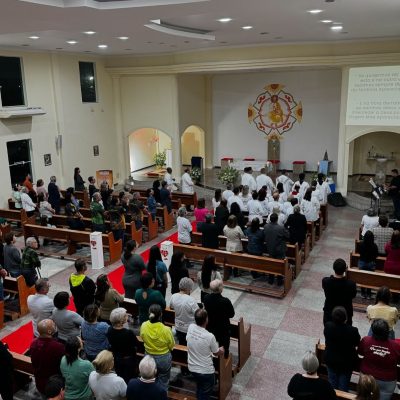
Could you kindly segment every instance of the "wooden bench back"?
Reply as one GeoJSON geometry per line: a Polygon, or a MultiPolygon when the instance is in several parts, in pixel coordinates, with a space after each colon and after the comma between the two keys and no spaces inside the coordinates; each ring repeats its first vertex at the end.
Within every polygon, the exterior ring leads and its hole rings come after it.
{"type": "MultiPolygon", "coordinates": [[[[76,199],[82,202],[84,207],[90,207],[90,200],[89,196],[88,191],[84,190],[86,191],[74,191],[74,195],[76,199]]],[[[60,191],[63,197],[65,198],[66,192],[66,190],[62,189],[60,191]]]]}
{"type": "MultiPolygon", "coordinates": [[[[360,258],[360,254],[354,252],[350,252],[350,267],[353,268],[358,268],[358,263],[360,258]]],[[[381,270],[382,272],[384,268],[384,264],[386,260],[386,257],[384,257],[378,256],[376,260],[376,270],[381,270]]]]}
{"type": "Polygon", "coordinates": [[[346,275],[348,279],[353,280],[359,286],[370,288],[377,289],[383,286],[387,286],[392,292],[400,293],[400,276],[398,275],[387,274],[383,272],[379,271],[375,272],[360,270],[356,268],[349,268],[346,275]]]}
{"type": "Polygon", "coordinates": [[[9,220],[24,223],[28,222],[29,223],[34,223],[35,219],[35,216],[28,217],[26,211],[23,209],[18,210],[14,209],[0,209],[0,217],[9,220]]]}
{"type": "Polygon", "coordinates": [[[29,313],[29,311],[27,303],[27,299],[29,295],[36,293],[34,285],[33,287],[27,287],[25,279],[22,275],[15,278],[8,276],[6,276],[3,281],[3,287],[5,292],[9,291],[13,293],[18,293],[18,316],[23,316],[29,313]]]}

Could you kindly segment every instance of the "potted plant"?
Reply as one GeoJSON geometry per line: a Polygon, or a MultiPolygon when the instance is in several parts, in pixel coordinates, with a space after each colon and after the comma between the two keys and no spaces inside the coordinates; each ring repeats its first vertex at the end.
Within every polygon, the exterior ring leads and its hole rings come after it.
{"type": "Polygon", "coordinates": [[[228,166],[224,168],[217,174],[217,177],[222,183],[226,185],[230,183],[233,184],[237,181],[238,178],[240,173],[238,169],[228,166]]]}
{"type": "Polygon", "coordinates": [[[202,170],[198,167],[193,167],[190,173],[191,178],[195,181],[196,184],[200,182],[201,180],[202,174],[202,170]]]}
{"type": "Polygon", "coordinates": [[[157,169],[161,169],[165,165],[166,159],[166,152],[165,150],[161,152],[157,152],[154,156],[154,159],[153,159],[157,169]]]}

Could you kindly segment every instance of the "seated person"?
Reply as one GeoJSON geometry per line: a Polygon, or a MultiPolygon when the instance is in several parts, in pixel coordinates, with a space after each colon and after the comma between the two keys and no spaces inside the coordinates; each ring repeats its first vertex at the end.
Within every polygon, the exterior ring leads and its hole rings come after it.
{"type": "Polygon", "coordinates": [[[389,227],[388,226],[388,220],[387,216],[383,215],[382,215],[380,216],[379,217],[379,226],[374,228],[372,228],[372,232],[374,235],[374,240],[378,247],[378,251],[379,255],[386,256],[385,247],[386,243],[388,243],[391,239],[393,233],[393,229],[389,227]]]}

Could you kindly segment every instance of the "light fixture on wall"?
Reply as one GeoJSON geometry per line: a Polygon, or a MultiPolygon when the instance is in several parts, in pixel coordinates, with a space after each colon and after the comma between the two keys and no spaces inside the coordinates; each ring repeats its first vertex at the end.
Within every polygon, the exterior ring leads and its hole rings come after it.
{"type": "Polygon", "coordinates": [[[59,153],[61,151],[62,147],[62,135],[60,134],[55,137],[55,144],[57,153],[59,153]]]}

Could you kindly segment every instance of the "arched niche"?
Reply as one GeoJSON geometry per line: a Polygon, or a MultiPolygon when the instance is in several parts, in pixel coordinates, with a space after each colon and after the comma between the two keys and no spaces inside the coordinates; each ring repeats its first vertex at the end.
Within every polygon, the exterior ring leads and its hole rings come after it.
{"type": "Polygon", "coordinates": [[[166,150],[171,158],[171,151],[172,141],[171,136],[164,132],[155,128],[141,128],[136,130],[128,135],[130,170],[132,172],[140,170],[154,165],[154,155],[159,152],[166,150]]]}
{"type": "MultiPolygon", "coordinates": [[[[201,157],[205,160],[205,132],[202,128],[196,125],[191,125],[185,129],[181,137],[181,157],[182,165],[191,165],[191,156],[196,156],[201,157]]],[[[204,160],[204,166],[205,162],[204,160]]]]}

